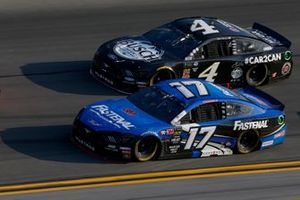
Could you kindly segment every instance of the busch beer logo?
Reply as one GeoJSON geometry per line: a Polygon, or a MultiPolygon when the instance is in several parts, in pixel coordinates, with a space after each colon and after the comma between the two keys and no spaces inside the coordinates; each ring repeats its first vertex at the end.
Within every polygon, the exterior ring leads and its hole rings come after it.
{"type": "Polygon", "coordinates": [[[149,42],[148,41],[134,40],[128,39],[130,40],[126,40],[120,41],[114,46],[114,52],[121,57],[133,60],[139,60],[150,61],[158,59],[160,59],[164,52],[153,45],[149,42]]]}
{"type": "Polygon", "coordinates": [[[265,63],[281,60],[281,54],[279,53],[275,54],[272,54],[260,56],[253,57],[249,57],[245,59],[245,64],[254,64],[265,63]]]}
{"type": "Polygon", "coordinates": [[[135,127],[132,123],[127,121],[122,117],[115,112],[109,109],[110,108],[106,105],[94,105],[96,106],[91,106],[91,111],[95,113],[104,120],[120,128],[121,126],[126,129],[129,130],[131,129],[129,128],[135,127]],[[105,117],[105,118],[103,117],[104,115],[105,117]]]}
{"type": "Polygon", "coordinates": [[[255,121],[249,122],[243,122],[239,120],[234,122],[234,126],[233,130],[244,130],[255,129],[268,128],[268,120],[255,121]]]}

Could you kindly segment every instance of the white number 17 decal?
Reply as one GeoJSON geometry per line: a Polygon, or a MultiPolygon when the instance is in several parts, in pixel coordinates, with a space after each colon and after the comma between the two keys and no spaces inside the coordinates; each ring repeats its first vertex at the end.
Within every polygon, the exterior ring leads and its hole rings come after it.
{"type": "Polygon", "coordinates": [[[212,136],[214,134],[216,127],[217,126],[210,126],[206,127],[202,127],[202,128],[197,127],[191,128],[189,132],[190,134],[186,144],[184,148],[186,150],[191,149],[195,141],[196,136],[198,133],[201,134],[205,134],[205,135],[201,141],[197,144],[196,149],[202,149],[204,146],[212,136]]]}
{"type": "Polygon", "coordinates": [[[190,98],[195,96],[189,88],[186,87],[189,86],[195,86],[200,96],[201,95],[208,95],[208,92],[206,88],[202,82],[198,81],[183,81],[179,82],[171,82],[169,85],[172,87],[174,87],[186,97],[184,98],[190,98]]]}

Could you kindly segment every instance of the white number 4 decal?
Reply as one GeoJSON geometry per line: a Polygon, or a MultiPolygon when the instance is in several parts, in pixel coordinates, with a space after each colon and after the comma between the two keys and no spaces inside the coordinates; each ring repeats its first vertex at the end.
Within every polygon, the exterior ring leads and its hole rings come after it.
{"type": "Polygon", "coordinates": [[[184,98],[191,98],[195,96],[195,94],[193,94],[191,90],[186,87],[189,86],[195,86],[200,96],[201,95],[208,95],[208,92],[204,84],[199,81],[182,81],[180,82],[171,82],[169,85],[172,87],[174,87],[186,97],[184,98]]]}
{"type": "Polygon", "coordinates": [[[210,82],[214,82],[214,77],[218,75],[218,73],[216,72],[219,66],[220,62],[216,62],[214,63],[209,67],[199,74],[198,78],[206,78],[205,80],[210,82]]]}
{"type": "Polygon", "coordinates": [[[201,128],[197,127],[191,128],[189,132],[190,134],[186,144],[184,148],[185,150],[192,149],[190,148],[194,145],[196,136],[198,133],[201,134],[205,134],[205,135],[201,141],[197,144],[196,149],[202,149],[204,146],[212,136],[214,134],[216,127],[217,126],[209,126],[207,127],[203,127],[201,128]]]}
{"type": "Polygon", "coordinates": [[[219,33],[219,31],[215,29],[215,27],[206,23],[204,20],[198,19],[196,20],[194,20],[192,25],[191,25],[190,29],[192,32],[199,31],[201,30],[203,35],[211,34],[215,33],[219,33]]]}

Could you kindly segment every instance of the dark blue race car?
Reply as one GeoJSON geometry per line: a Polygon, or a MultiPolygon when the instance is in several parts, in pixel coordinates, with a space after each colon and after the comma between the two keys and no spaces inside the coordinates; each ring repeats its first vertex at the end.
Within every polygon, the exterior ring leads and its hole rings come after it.
{"type": "Polygon", "coordinates": [[[258,149],[262,149],[284,142],[286,130],[284,107],[279,101],[259,90],[251,87],[234,90],[230,90],[206,81],[197,79],[177,79],[159,82],[155,85],[139,91],[125,98],[100,101],[87,106],[80,111],[74,121],[73,132],[73,138],[78,143],[93,151],[100,152],[113,152],[121,154],[123,158],[134,158],[140,161],[146,161],[157,158],[192,157],[201,157],[227,155],[235,153],[248,153],[258,149]]]}

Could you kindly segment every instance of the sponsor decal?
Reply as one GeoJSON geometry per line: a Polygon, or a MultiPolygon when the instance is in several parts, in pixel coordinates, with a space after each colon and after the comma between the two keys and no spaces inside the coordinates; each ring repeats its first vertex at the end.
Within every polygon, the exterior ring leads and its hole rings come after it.
{"type": "Polygon", "coordinates": [[[291,63],[287,62],[285,63],[284,64],[282,67],[281,71],[282,75],[286,75],[290,72],[291,68],[291,63]]]}
{"type": "Polygon", "coordinates": [[[168,129],[160,131],[161,134],[164,135],[172,135],[176,132],[175,131],[172,127],[172,129],[168,129]]]}
{"type": "Polygon", "coordinates": [[[284,54],[284,58],[287,62],[288,61],[290,60],[292,56],[292,52],[290,51],[286,51],[284,54]]]}
{"type": "Polygon", "coordinates": [[[233,79],[237,79],[240,78],[243,74],[243,72],[242,68],[238,67],[236,67],[232,70],[231,75],[231,76],[233,79]]]}
{"type": "Polygon", "coordinates": [[[245,64],[254,64],[265,63],[272,62],[276,61],[281,60],[281,54],[279,53],[275,54],[270,54],[261,56],[249,57],[245,59],[245,64]]]}
{"type": "Polygon", "coordinates": [[[75,137],[76,141],[77,141],[84,146],[93,151],[95,151],[95,147],[90,144],[87,142],[86,142],[78,137],[76,135],[75,137]]]}
{"type": "Polygon", "coordinates": [[[126,159],[130,159],[131,157],[131,148],[129,147],[121,147],[119,148],[122,154],[122,158],[126,159]]]}
{"type": "Polygon", "coordinates": [[[218,22],[229,29],[234,32],[240,32],[239,28],[235,26],[234,25],[219,19],[215,21],[217,21],[218,22]]]}
{"type": "Polygon", "coordinates": [[[94,72],[96,76],[103,80],[111,85],[113,85],[113,81],[104,76],[96,71],[94,72]]]}
{"type": "Polygon", "coordinates": [[[159,49],[148,41],[136,40],[128,39],[130,40],[125,40],[117,42],[113,49],[116,54],[121,57],[132,60],[137,60],[150,61],[160,59],[164,52],[164,51],[159,49]]]}
{"type": "Polygon", "coordinates": [[[107,56],[111,59],[115,61],[119,59],[118,58],[116,55],[112,54],[107,54],[107,56]]]}
{"type": "Polygon", "coordinates": [[[284,115],[280,115],[277,120],[278,124],[281,125],[285,122],[285,118],[284,115]]]}
{"type": "Polygon", "coordinates": [[[181,139],[182,138],[178,135],[174,136],[170,141],[172,144],[176,144],[180,143],[181,139]]]}
{"type": "Polygon", "coordinates": [[[239,120],[234,122],[234,126],[233,130],[242,130],[257,129],[268,128],[268,120],[253,121],[249,122],[243,122],[239,120]]]}
{"type": "Polygon", "coordinates": [[[261,38],[265,41],[271,44],[280,43],[280,42],[276,40],[276,39],[272,37],[267,35],[261,31],[257,30],[252,30],[251,32],[261,38]]]}
{"type": "Polygon", "coordinates": [[[268,141],[266,141],[262,143],[262,147],[264,147],[268,146],[273,145],[274,141],[272,140],[268,141]]]}
{"type": "Polygon", "coordinates": [[[96,114],[101,118],[109,123],[110,123],[119,128],[123,127],[124,128],[128,130],[136,126],[132,124],[132,123],[126,120],[121,116],[115,112],[111,110],[110,109],[107,105],[103,105],[103,104],[101,105],[97,105],[91,106],[91,108],[90,110],[96,114]]]}
{"type": "Polygon", "coordinates": [[[190,69],[184,69],[183,72],[182,78],[190,78],[190,69]]]}
{"type": "Polygon", "coordinates": [[[105,147],[103,148],[110,151],[112,151],[117,152],[118,150],[116,145],[112,145],[110,144],[105,147]]]}
{"type": "Polygon", "coordinates": [[[127,114],[131,116],[135,116],[136,114],[136,112],[129,108],[124,108],[123,111],[127,114]]]}
{"type": "Polygon", "coordinates": [[[274,139],[281,137],[285,135],[285,130],[284,130],[280,132],[275,134],[274,137],[274,139]]]}
{"type": "Polygon", "coordinates": [[[170,153],[177,153],[180,147],[180,145],[172,145],[168,147],[170,148],[169,149],[170,153]]]}
{"type": "Polygon", "coordinates": [[[88,119],[88,123],[89,123],[94,126],[100,126],[102,125],[93,119],[88,119]]]}
{"type": "Polygon", "coordinates": [[[261,99],[258,98],[249,94],[245,93],[243,95],[248,98],[254,101],[257,101],[258,103],[263,105],[268,106],[268,104],[261,99]]]}
{"type": "Polygon", "coordinates": [[[234,95],[230,92],[222,87],[221,87],[217,85],[213,85],[213,86],[221,91],[224,95],[234,97],[234,95]]]}
{"type": "Polygon", "coordinates": [[[219,101],[217,100],[211,99],[213,100],[205,100],[204,99],[203,104],[214,103],[219,101]]]}

